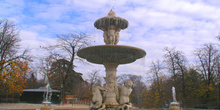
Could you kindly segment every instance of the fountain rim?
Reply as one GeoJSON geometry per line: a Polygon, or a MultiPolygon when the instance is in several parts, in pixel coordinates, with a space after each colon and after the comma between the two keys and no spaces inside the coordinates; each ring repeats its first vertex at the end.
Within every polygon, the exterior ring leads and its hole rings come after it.
{"type": "MultiPolygon", "coordinates": [[[[135,47],[122,45],[95,45],[97,46],[92,46],[80,49],[77,53],[77,57],[78,56],[81,58],[85,59],[89,62],[97,64],[112,63],[124,64],[128,64],[133,62],[137,60],[138,59],[142,58],[146,56],[146,54],[145,50],[135,47]],[[91,58],[93,57],[89,57],[86,55],[90,53],[89,52],[94,49],[94,51],[104,50],[105,51],[109,50],[109,47],[111,52],[112,53],[107,54],[103,53],[98,53],[95,55],[105,55],[109,56],[113,55],[114,56],[115,52],[114,54],[114,49],[118,50],[124,50],[128,49],[130,50],[134,50],[133,52],[138,52],[134,55],[133,56],[132,52],[127,54],[125,55],[132,55],[130,56],[134,59],[127,59],[129,57],[122,57],[125,58],[126,60],[119,59],[121,60],[119,61],[114,62],[116,61],[102,60],[100,61],[102,62],[98,61],[91,61],[91,58]]],[[[121,56],[122,54],[126,51],[122,51],[122,52],[121,56]]],[[[118,58],[117,56],[114,57],[118,58]]],[[[99,58],[98,56],[97,58],[99,58]]]]}
{"type": "Polygon", "coordinates": [[[145,50],[144,50],[140,48],[131,46],[123,45],[94,45],[96,46],[91,46],[83,48],[78,51],[80,51],[84,49],[89,48],[102,47],[121,47],[128,48],[141,50],[145,52],[146,54],[145,50]]]}
{"type": "MultiPolygon", "coordinates": [[[[120,22],[124,22],[122,23],[126,25],[122,26],[118,26],[116,27],[120,27],[122,29],[126,29],[127,28],[129,23],[128,22],[126,19],[120,17],[112,16],[108,16],[100,18],[99,19],[95,21],[94,26],[98,29],[102,29],[100,28],[105,27],[101,25],[100,21],[106,21],[104,22],[109,21],[110,22],[112,20],[117,20],[115,19],[120,20],[120,22]]],[[[111,24],[116,26],[117,24],[113,24],[115,23],[111,24]]]]}
{"type": "Polygon", "coordinates": [[[49,101],[44,101],[41,103],[47,104],[51,104],[51,102],[49,101]]]}

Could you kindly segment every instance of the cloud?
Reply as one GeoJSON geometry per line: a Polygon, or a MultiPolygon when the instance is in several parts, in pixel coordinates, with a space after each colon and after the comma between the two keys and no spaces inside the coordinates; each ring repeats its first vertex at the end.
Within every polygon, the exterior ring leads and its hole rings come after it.
{"type": "Polygon", "coordinates": [[[22,10],[24,6],[24,1],[22,0],[10,0],[8,1],[0,1],[1,6],[0,9],[1,10],[0,13],[1,16],[7,16],[5,17],[10,16],[10,14],[16,15],[21,14],[22,14],[22,10]]]}
{"type": "Polygon", "coordinates": [[[216,14],[219,12],[219,8],[215,6],[207,4],[203,2],[192,2],[189,0],[159,0],[159,3],[158,1],[154,1],[155,5],[153,5],[154,8],[161,11],[172,13],[174,13],[187,16],[192,16],[198,18],[202,17],[203,18],[216,18],[216,14]],[[206,15],[209,14],[209,16],[206,15]]]}
{"type": "Polygon", "coordinates": [[[34,62],[38,62],[40,60],[37,58],[41,57],[44,57],[46,55],[45,51],[40,47],[45,46],[47,46],[49,44],[53,44],[55,43],[55,39],[53,38],[48,38],[45,36],[41,36],[36,32],[24,30],[21,30],[20,33],[20,37],[22,41],[20,43],[21,47],[21,51],[19,52],[21,52],[25,49],[29,49],[30,53],[29,51],[30,54],[33,58],[34,62]]]}
{"type": "Polygon", "coordinates": [[[30,31],[21,30],[20,33],[20,37],[22,40],[22,44],[21,42],[22,46],[22,47],[26,47],[31,46],[32,47],[36,47],[37,42],[34,42],[38,40],[35,38],[39,35],[38,34],[30,31]]]}
{"type": "MultiPolygon", "coordinates": [[[[129,26],[127,29],[120,31],[120,40],[119,45],[125,45],[137,47],[143,49],[148,53],[144,60],[144,64],[139,61],[126,65],[119,66],[118,70],[118,74],[127,73],[140,73],[144,76],[147,71],[152,60],[162,59],[164,52],[163,50],[166,46],[171,48],[175,46],[177,50],[183,51],[189,60],[194,58],[192,54],[194,49],[199,48],[204,43],[212,42],[217,43],[215,36],[219,34],[220,24],[220,6],[220,1],[194,0],[119,0],[115,0],[114,4],[112,0],[66,0],[28,1],[0,1],[1,6],[0,9],[0,18],[6,18],[14,19],[19,25],[21,29],[22,48],[28,47],[32,49],[32,54],[39,54],[38,56],[42,56],[39,53],[39,46],[43,45],[56,43],[54,37],[56,34],[80,32],[88,33],[91,37],[92,45],[104,45],[103,38],[103,32],[93,27],[94,22],[98,19],[107,15],[112,7],[117,16],[124,18],[129,21],[129,26]]],[[[103,75],[105,71],[102,65],[91,64],[93,66],[88,66],[76,62],[77,70],[86,73],[93,69],[100,69],[103,75]]]]}

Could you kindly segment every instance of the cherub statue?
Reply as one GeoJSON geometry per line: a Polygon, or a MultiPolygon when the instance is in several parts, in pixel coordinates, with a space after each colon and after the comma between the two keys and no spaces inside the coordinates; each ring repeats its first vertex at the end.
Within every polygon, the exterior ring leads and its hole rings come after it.
{"type": "Polygon", "coordinates": [[[109,40],[108,33],[107,29],[103,28],[100,29],[104,32],[103,35],[104,40],[105,44],[109,44],[109,40]]]}
{"type": "Polygon", "coordinates": [[[119,33],[121,29],[122,28],[117,28],[117,30],[115,32],[115,38],[114,45],[118,45],[117,44],[119,41],[119,33]]]}
{"type": "Polygon", "coordinates": [[[108,28],[108,34],[109,40],[108,44],[113,45],[114,45],[115,39],[115,25],[110,25],[108,28]]]}
{"type": "Polygon", "coordinates": [[[129,107],[131,107],[131,104],[129,102],[129,95],[130,95],[132,91],[131,86],[132,88],[133,82],[131,81],[127,81],[125,84],[125,86],[120,86],[119,89],[120,94],[120,98],[119,102],[121,106],[121,109],[124,110],[126,107],[126,110],[129,110],[129,107]]]}
{"type": "Polygon", "coordinates": [[[99,83],[95,83],[92,87],[92,92],[93,94],[92,101],[94,104],[92,107],[92,108],[97,109],[101,107],[102,105],[102,101],[103,99],[101,93],[102,90],[106,90],[104,88],[103,89],[99,83]]]}

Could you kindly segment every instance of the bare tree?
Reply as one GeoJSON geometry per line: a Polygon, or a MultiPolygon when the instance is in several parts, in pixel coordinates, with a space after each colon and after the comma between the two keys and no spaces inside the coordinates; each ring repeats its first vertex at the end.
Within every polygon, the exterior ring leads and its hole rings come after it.
{"type": "MultiPolygon", "coordinates": [[[[152,62],[149,72],[154,74],[156,78],[156,80],[158,83],[159,84],[160,84],[159,77],[162,76],[162,72],[164,68],[159,60],[156,61],[158,62],[152,62]]],[[[158,85],[158,87],[159,87],[159,86],[158,85]]]]}
{"type": "Polygon", "coordinates": [[[214,83],[210,81],[214,81],[214,77],[217,76],[218,73],[217,70],[220,59],[220,57],[219,50],[215,48],[215,45],[210,43],[211,44],[204,44],[203,47],[196,50],[195,49],[195,54],[198,59],[199,63],[198,61],[198,71],[200,71],[203,76],[204,80],[206,81],[208,85],[212,83],[214,83]]]}
{"type": "Polygon", "coordinates": [[[143,105],[144,103],[144,94],[146,91],[146,86],[142,81],[142,76],[133,75],[129,75],[129,79],[134,83],[132,88],[133,90],[132,94],[131,95],[131,102],[135,104],[137,106],[141,108],[145,105],[143,105]]]}
{"type": "Polygon", "coordinates": [[[101,85],[102,81],[101,79],[102,79],[99,74],[99,70],[94,70],[88,74],[88,79],[89,77],[88,81],[91,85],[92,88],[92,85],[96,83],[100,83],[101,85]]]}
{"type": "MultiPolygon", "coordinates": [[[[62,93],[70,92],[71,91],[67,88],[70,88],[71,83],[75,82],[72,80],[78,78],[79,78],[81,82],[81,78],[82,80],[80,73],[75,72],[74,70],[75,64],[74,66],[74,61],[75,59],[79,59],[76,55],[77,51],[89,45],[88,35],[84,33],[80,33],[78,34],[67,34],[57,35],[57,43],[54,45],[50,45],[46,47],[42,47],[49,52],[49,56],[46,58],[48,62],[45,64],[51,64],[45,69],[48,70],[48,68],[50,72],[49,79],[57,80],[60,83],[53,83],[57,85],[54,85],[54,87],[61,89],[62,93]],[[56,74],[57,74],[59,73],[61,77],[56,77],[55,73],[56,74]]],[[[72,85],[71,88],[73,88],[72,85]]]]}
{"type": "Polygon", "coordinates": [[[176,80],[177,72],[177,66],[175,60],[175,49],[174,48],[170,49],[167,47],[165,49],[166,54],[164,56],[165,60],[164,60],[167,65],[168,71],[172,73],[173,77],[174,82],[176,80]]]}
{"type": "Polygon", "coordinates": [[[30,61],[30,56],[27,55],[28,50],[26,48],[23,52],[19,52],[20,46],[20,44],[19,44],[21,40],[19,37],[19,32],[17,28],[17,26],[14,22],[7,19],[0,19],[0,89],[0,97],[3,96],[9,97],[6,95],[11,94],[18,93],[22,93],[22,89],[23,89],[25,85],[24,85],[26,77],[26,73],[27,73],[29,69],[28,65],[28,61],[30,61]],[[15,89],[18,88],[20,89],[15,89]]]}
{"type": "Polygon", "coordinates": [[[163,67],[161,62],[158,60],[156,61],[158,62],[152,62],[149,72],[154,74],[156,78],[155,77],[154,81],[156,84],[156,88],[155,86],[156,91],[154,92],[158,93],[159,99],[159,104],[162,104],[159,106],[163,106],[161,105],[165,103],[166,102],[162,99],[164,99],[164,93],[162,85],[164,75],[163,77],[163,71],[164,67],[163,67]]]}
{"type": "Polygon", "coordinates": [[[179,91],[180,89],[183,97],[182,97],[183,99],[186,95],[185,88],[186,88],[185,79],[186,81],[185,76],[185,75],[187,71],[187,61],[186,57],[185,57],[183,52],[175,50],[175,48],[169,49],[170,48],[165,48],[166,53],[165,56],[165,61],[167,65],[168,69],[172,74],[173,76],[174,85],[179,91]],[[181,80],[176,80],[179,79],[181,80]],[[180,82],[180,86],[179,84],[180,82]]]}
{"type": "Polygon", "coordinates": [[[78,51],[79,50],[83,48],[88,46],[89,44],[88,35],[84,33],[79,33],[81,34],[67,34],[57,35],[58,41],[57,45],[55,45],[55,47],[65,51],[67,54],[68,52],[68,58],[65,58],[70,60],[68,60],[72,66],[73,64],[74,66],[74,59],[76,59],[76,54],[78,51]]]}
{"type": "Polygon", "coordinates": [[[215,80],[218,78],[216,78],[218,75],[220,56],[218,48],[217,50],[214,44],[208,43],[210,44],[204,44],[203,47],[196,50],[195,49],[195,54],[198,59],[198,65],[197,69],[202,75],[202,79],[203,77],[204,84],[207,88],[208,89],[205,93],[204,95],[205,99],[204,103],[207,103],[209,101],[211,93],[211,91],[210,87],[214,87],[212,86],[215,85],[215,80]]]}
{"type": "Polygon", "coordinates": [[[165,49],[166,53],[164,56],[165,60],[164,60],[167,65],[169,71],[173,74],[174,80],[174,81],[177,79],[175,79],[178,74],[182,75],[183,79],[184,77],[184,72],[187,71],[187,60],[185,56],[184,57],[184,53],[180,51],[176,51],[175,48],[170,49],[166,47],[165,49]]]}
{"type": "Polygon", "coordinates": [[[117,78],[117,82],[120,86],[121,85],[125,84],[126,81],[131,80],[129,78],[129,74],[122,74],[124,75],[119,75],[117,78]]]}
{"type": "Polygon", "coordinates": [[[0,72],[2,71],[3,67],[6,67],[10,65],[9,61],[10,62],[19,59],[30,60],[30,58],[27,54],[28,50],[26,49],[22,54],[18,55],[18,51],[20,46],[19,44],[21,40],[20,41],[19,34],[19,30],[18,32],[17,27],[14,22],[10,21],[7,19],[1,19],[0,22],[0,72]]]}
{"type": "Polygon", "coordinates": [[[185,57],[183,52],[177,51],[176,52],[175,57],[178,71],[181,75],[182,90],[183,98],[186,96],[185,87],[186,89],[185,80],[185,74],[187,71],[186,63],[187,63],[186,57],[185,57]]]}
{"type": "Polygon", "coordinates": [[[26,88],[29,89],[36,89],[43,86],[44,82],[43,81],[38,79],[36,75],[37,73],[37,71],[36,71],[32,69],[33,70],[30,70],[28,74],[28,78],[26,80],[27,84],[26,82],[26,88]]]}

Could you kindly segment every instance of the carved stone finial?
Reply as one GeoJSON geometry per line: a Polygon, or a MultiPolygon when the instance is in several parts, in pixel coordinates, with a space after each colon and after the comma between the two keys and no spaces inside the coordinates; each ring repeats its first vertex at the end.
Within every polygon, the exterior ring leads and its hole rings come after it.
{"type": "Polygon", "coordinates": [[[112,8],[108,14],[108,16],[115,16],[115,14],[112,10],[112,8]]]}

